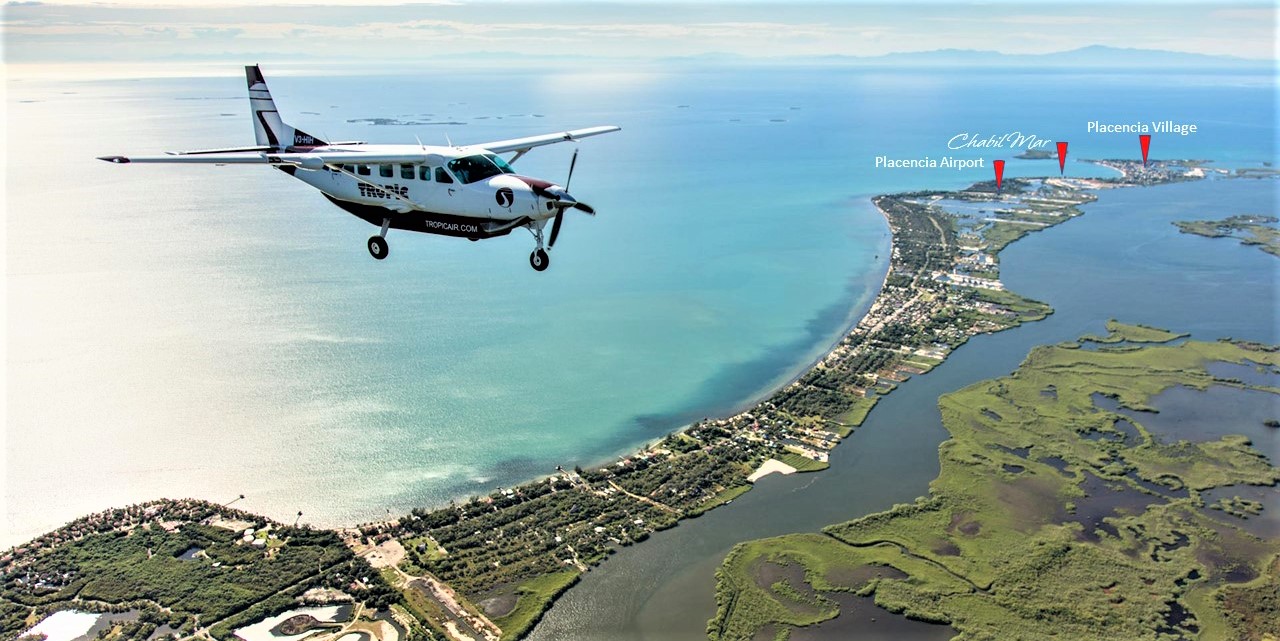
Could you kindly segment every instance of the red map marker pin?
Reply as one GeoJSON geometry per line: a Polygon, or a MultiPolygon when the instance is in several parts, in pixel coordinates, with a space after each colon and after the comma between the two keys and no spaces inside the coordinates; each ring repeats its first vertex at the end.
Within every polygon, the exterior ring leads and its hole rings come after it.
{"type": "Polygon", "coordinates": [[[1142,134],[1139,136],[1140,140],[1141,148],[1144,167],[1147,166],[1149,149],[1151,140],[1151,135],[1147,134],[1142,134]]]}
{"type": "Polygon", "coordinates": [[[1065,161],[1067,154],[1068,146],[1068,142],[1057,142],[1058,159],[1060,168],[1060,175],[1064,174],[1065,161]]]}
{"type": "Polygon", "coordinates": [[[1004,171],[1005,164],[1005,160],[994,160],[993,163],[995,175],[997,192],[1000,190],[1004,171]]]}

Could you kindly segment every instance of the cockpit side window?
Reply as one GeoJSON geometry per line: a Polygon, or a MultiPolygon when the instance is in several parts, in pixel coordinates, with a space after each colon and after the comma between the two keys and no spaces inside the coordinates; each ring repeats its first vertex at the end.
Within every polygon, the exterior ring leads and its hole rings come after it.
{"type": "Polygon", "coordinates": [[[431,179],[432,170],[430,166],[422,165],[418,167],[418,176],[419,180],[426,181],[430,181],[431,179]]]}
{"type": "Polygon", "coordinates": [[[435,170],[435,181],[441,183],[453,183],[454,181],[452,177],[447,173],[443,167],[437,167],[435,170]]]}

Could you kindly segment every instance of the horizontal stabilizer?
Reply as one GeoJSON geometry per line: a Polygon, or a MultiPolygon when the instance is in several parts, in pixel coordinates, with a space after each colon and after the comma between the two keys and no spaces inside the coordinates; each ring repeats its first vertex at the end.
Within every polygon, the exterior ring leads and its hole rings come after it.
{"type": "Polygon", "coordinates": [[[131,163],[164,163],[187,164],[265,164],[269,162],[266,155],[260,152],[218,152],[216,153],[188,154],[183,153],[154,156],[108,156],[98,157],[99,160],[120,164],[131,163]]]}

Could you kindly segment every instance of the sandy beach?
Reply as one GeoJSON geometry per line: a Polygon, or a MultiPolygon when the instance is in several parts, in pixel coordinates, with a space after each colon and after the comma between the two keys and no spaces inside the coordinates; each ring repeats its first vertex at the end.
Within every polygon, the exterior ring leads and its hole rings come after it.
{"type": "Polygon", "coordinates": [[[775,473],[786,475],[795,473],[797,470],[793,467],[775,459],[771,458],[763,462],[758,469],[747,477],[748,481],[754,483],[759,479],[770,474],[775,473]]]}

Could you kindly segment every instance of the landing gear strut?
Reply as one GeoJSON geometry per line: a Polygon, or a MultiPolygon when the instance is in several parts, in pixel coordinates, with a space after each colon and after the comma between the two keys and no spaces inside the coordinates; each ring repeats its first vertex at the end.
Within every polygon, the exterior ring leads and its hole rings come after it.
{"type": "Polygon", "coordinates": [[[369,252],[374,259],[381,260],[385,259],[389,251],[389,247],[385,238],[390,226],[390,219],[384,219],[379,235],[370,237],[367,244],[369,252]]]}
{"type": "Polygon", "coordinates": [[[544,237],[542,227],[528,227],[534,236],[537,243],[537,247],[530,255],[529,261],[531,266],[534,270],[539,272],[544,271],[549,267],[549,256],[544,247],[544,237]]]}

